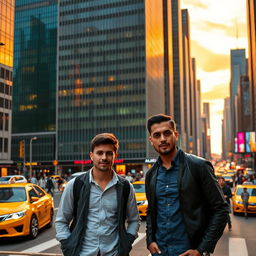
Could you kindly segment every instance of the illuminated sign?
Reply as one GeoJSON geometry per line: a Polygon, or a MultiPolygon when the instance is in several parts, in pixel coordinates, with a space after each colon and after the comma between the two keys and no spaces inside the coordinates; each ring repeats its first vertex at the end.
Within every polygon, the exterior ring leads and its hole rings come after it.
{"type": "Polygon", "coordinates": [[[237,146],[238,151],[236,152],[240,153],[244,153],[245,151],[245,136],[244,132],[237,132],[237,144],[238,148],[237,146]]]}
{"type": "Polygon", "coordinates": [[[90,164],[93,162],[90,160],[76,160],[72,163],[77,164],[81,164],[79,165],[84,164],[90,164]]]}
{"type": "Polygon", "coordinates": [[[251,152],[256,152],[256,135],[255,135],[256,133],[254,132],[245,132],[246,142],[246,152],[250,153],[251,152]]]}
{"type": "Polygon", "coordinates": [[[145,159],[145,163],[155,163],[156,161],[156,159],[145,159]]]}

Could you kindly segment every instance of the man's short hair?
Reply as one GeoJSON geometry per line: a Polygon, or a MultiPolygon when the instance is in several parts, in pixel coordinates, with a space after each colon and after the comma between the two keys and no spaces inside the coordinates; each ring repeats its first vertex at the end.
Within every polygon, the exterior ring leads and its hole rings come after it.
{"type": "Polygon", "coordinates": [[[93,152],[93,151],[96,146],[103,145],[107,145],[109,144],[114,146],[114,150],[116,154],[117,153],[119,145],[119,141],[118,140],[115,136],[114,134],[110,133],[100,133],[102,134],[97,134],[91,141],[90,146],[91,144],[91,152],[93,152]]]}
{"type": "Polygon", "coordinates": [[[222,176],[218,176],[217,180],[218,179],[219,180],[223,180],[225,183],[225,178],[222,176]]]}
{"type": "Polygon", "coordinates": [[[173,120],[171,116],[163,114],[156,114],[158,115],[154,115],[148,118],[147,123],[147,128],[150,135],[151,133],[151,128],[154,124],[158,124],[163,122],[170,121],[170,125],[173,130],[176,131],[176,124],[174,120],[173,120]]]}

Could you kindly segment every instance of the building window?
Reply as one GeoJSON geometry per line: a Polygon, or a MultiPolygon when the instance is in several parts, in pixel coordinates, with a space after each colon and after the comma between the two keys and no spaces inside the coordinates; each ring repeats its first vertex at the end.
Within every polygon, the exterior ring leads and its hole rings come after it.
{"type": "Polygon", "coordinates": [[[4,138],[4,152],[7,153],[8,151],[8,139],[6,138],[4,138]]]}

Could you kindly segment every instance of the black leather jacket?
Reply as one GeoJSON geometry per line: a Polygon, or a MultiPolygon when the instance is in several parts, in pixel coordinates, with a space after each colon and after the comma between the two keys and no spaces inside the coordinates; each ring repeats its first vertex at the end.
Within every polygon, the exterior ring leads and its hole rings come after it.
{"type": "MultiPolygon", "coordinates": [[[[222,192],[215,177],[212,164],[208,161],[199,157],[184,153],[181,149],[180,154],[180,168],[178,178],[179,197],[181,210],[187,232],[188,233],[191,245],[191,249],[196,249],[201,253],[204,251],[213,252],[217,242],[222,235],[228,219],[229,209],[222,192]]],[[[155,191],[157,172],[159,165],[157,161],[146,174],[146,193],[148,202],[146,234],[147,234],[147,245],[155,241],[156,225],[156,213],[157,205],[155,191]]]]}

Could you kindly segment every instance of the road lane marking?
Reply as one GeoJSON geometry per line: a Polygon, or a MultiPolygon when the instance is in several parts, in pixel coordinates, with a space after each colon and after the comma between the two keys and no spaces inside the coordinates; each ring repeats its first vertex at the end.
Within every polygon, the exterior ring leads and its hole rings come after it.
{"type": "MultiPolygon", "coordinates": [[[[41,252],[53,247],[59,244],[59,243],[56,239],[52,239],[50,240],[35,246],[22,251],[23,252],[41,252]]],[[[133,245],[135,245],[147,235],[144,233],[139,233],[138,236],[139,237],[135,240],[133,245]]]]}
{"type": "Polygon", "coordinates": [[[138,233],[138,236],[134,242],[133,245],[134,246],[141,240],[146,236],[146,233],[138,233]]]}
{"type": "MultiPolygon", "coordinates": [[[[248,256],[248,253],[245,239],[243,238],[229,238],[229,256],[248,256]]],[[[151,256],[151,254],[147,255],[150,256],[151,256]]]]}
{"type": "Polygon", "coordinates": [[[245,239],[243,238],[229,238],[229,256],[248,256],[248,253],[245,239]]]}
{"type": "Polygon", "coordinates": [[[46,250],[59,244],[59,242],[55,239],[50,239],[52,240],[48,240],[48,241],[35,246],[27,249],[21,252],[41,252],[46,250]]]}

